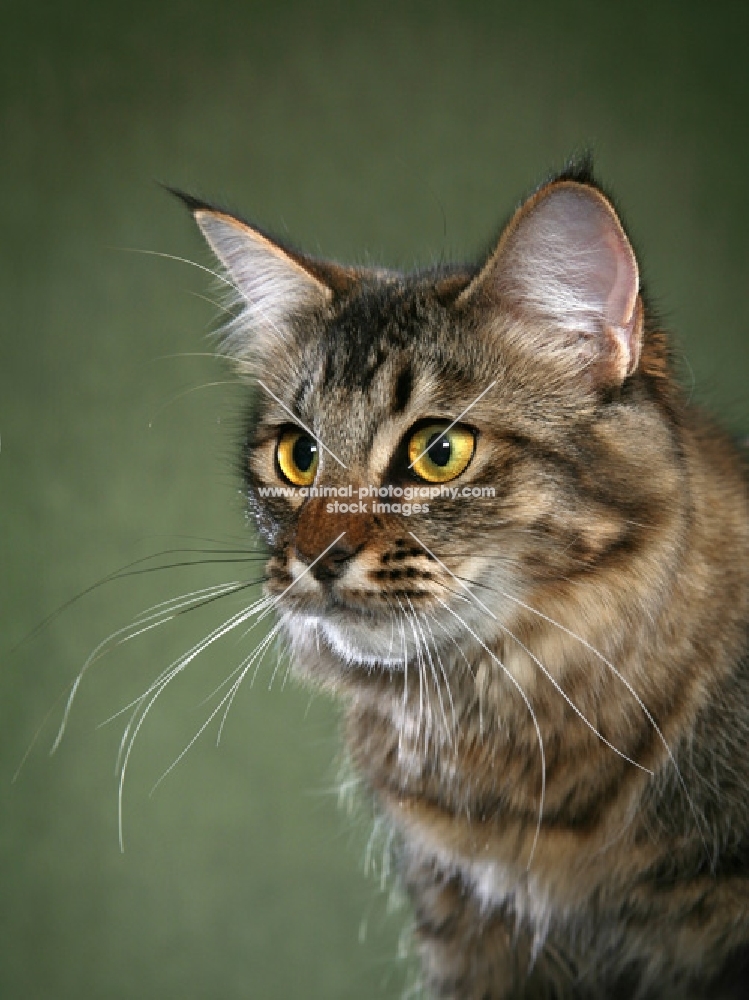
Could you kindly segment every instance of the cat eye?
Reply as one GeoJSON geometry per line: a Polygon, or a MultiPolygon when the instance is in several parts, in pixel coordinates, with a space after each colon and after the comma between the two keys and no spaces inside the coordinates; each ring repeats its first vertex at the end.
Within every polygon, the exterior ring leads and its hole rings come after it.
{"type": "Polygon", "coordinates": [[[288,428],[281,433],[276,450],[276,458],[281,474],[292,484],[299,487],[312,485],[317,471],[319,457],[317,444],[314,438],[310,437],[305,431],[295,428],[288,428]]]}
{"type": "Polygon", "coordinates": [[[445,432],[445,424],[433,423],[421,427],[414,432],[408,441],[408,456],[414,473],[420,478],[430,482],[443,483],[454,479],[466,469],[473,455],[475,448],[475,438],[473,432],[463,425],[455,425],[445,432]]]}

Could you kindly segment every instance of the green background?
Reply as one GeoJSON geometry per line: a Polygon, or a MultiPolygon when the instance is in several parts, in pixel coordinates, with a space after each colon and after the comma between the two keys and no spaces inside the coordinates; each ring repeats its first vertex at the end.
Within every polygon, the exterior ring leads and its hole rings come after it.
{"type": "Polygon", "coordinates": [[[253,563],[218,564],[129,576],[93,591],[18,645],[53,609],[119,566],[179,547],[253,546],[243,518],[235,465],[244,391],[216,358],[206,337],[216,316],[209,276],[187,265],[130,250],[156,251],[210,263],[187,214],[155,182],[165,182],[225,203],[315,253],[405,267],[480,253],[520,197],[575,150],[592,145],[599,173],[621,203],[652,297],[678,338],[690,391],[713,406],[735,431],[749,431],[749,319],[746,182],[749,129],[746,5],[545,3],[262,4],[70,0],[55,5],[3,3],[0,39],[0,754],[0,998],[372,998],[400,996],[410,972],[394,958],[407,911],[390,912],[377,872],[363,873],[371,817],[337,808],[338,715],[326,699],[272,679],[272,656],[237,698],[218,750],[213,725],[150,798],[149,789],[211,713],[203,700],[251,647],[252,637],[230,637],[198,660],[166,692],[139,734],[124,795],[125,854],[118,851],[115,765],[123,719],[97,728],[197,639],[242,605],[228,599],[128,643],[97,664],[85,682],[58,754],[47,756],[63,709],[60,695],[95,645],[153,603],[220,581],[253,578],[253,563]],[[46,723],[14,784],[13,774],[46,717],[46,723]]]}

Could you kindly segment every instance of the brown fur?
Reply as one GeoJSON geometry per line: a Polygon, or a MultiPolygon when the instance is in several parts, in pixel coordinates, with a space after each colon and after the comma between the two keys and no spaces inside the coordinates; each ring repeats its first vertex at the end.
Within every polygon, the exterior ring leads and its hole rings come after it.
{"type": "MultiPolygon", "coordinates": [[[[521,208],[483,268],[406,276],[313,266],[295,253],[289,263],[295,303],[307,296],[309,307],[289,309],[259,282],[279,333],[245,349],[236,325],[230,334],[241,368],[264,381],[247,443],[248,495],[271,550],[266,587],[279,601],[298,672],[342,695],[347,705],[346,742],[355,766],[396,831],[401,878],[412,900],[425,986],[434,997],[474,1000],[517,997],[739,997],[749,944],[749,716],[749,505],[743,460],[725,435],[684,401],[669,362],[666,335],[648,324],[632,249],[608,200],[588,183],[564,179],[543,189],[521,208]],[[403,458],[404,442],[422,419],[453,421],[492,382],[463,422],[475,430],[475,455],[453,485],[496,486],[493,502],[434,501],[428,515],[329,513],[325,499],[262,497],[259,488],[280,482],[274,448],[280,429],[296,419],[348,467],[320,451],[319,485],[419,485],[403,458]]],[[[243,280],[223,242],[222,215],[200,206],[195,216],[241,294],[243,280]]]]}

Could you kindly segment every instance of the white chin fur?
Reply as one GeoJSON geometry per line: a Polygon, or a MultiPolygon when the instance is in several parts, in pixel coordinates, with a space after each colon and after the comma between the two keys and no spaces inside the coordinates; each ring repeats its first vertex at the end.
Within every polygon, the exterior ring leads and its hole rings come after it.
{"type": "Polygon", "coordinates": [[[402,641],[397,628],[391,629],[389,624],[374,624],[370,621],[360,624],[338,624],[321,616],[292,616],[287,621],[287,625],[294,639],[305,644],[317,641],[323,642],[334,655],[344,663],[351,666],[378,666],[397,670],[403,667],[401,647],[402,641]]]}
{"type": "MultiPolygon", "coordinates": [[[[442,628],[434,626],[428,631],[426,624],[397,619],[392,621],[373,622],[371,618],[363,617],[361,621],[352,620],[336,621],[325,615],[286,612],[283,616],[285,628],[295,649],[309,652],[323,647],[344,666],[368,666],[394,670],[403,670],[405,660],[410,663],[423,654],[424,641],[428,638],[429,649],[448,649],[458,642],[465,642],[465,627],[460,625],[445,612],[441,612],[442,628]],[[415,627],[420,630],[418,646],[412,631],[415,627]]],[[[460,608],[461,617],[467,625],[488,640],[492,638],[495,628],[486,629],[487,624],[494,626],[481,609],[470,605],[460,608]]]]}

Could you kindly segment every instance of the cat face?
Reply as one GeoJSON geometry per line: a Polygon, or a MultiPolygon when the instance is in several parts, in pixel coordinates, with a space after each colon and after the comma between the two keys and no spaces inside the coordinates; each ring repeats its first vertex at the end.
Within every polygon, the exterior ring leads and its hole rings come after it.
{"type": "MultiPolygon", "coordinates": [[[[284,595],[279,602],[297,636],[312,632],[346,662],[400,665],[418,640],[403,624],[418,610],[433,615],[446,600],[465,604],[459,583],[441,562],[449,557],[452,573],[470,580],[486,576],[490,565],[479,541],[488,521],[497,521],[496,502],[470,496],[472,492],[496,493],[496,472],[508,450],[494,430],[494,407],[477,398],[490,386],[492,367],[485,353],[458,351],[461,325],[435,294],[435,280],[364,279],[324,324],[297,344],[293,366],[298,375],[286,386],[270,369],[263,372],[247,454],[249,492],[274,553],[268,565],[268,591],[284,595]],[[297,486],[295,497],[269,497],[272,488],[297,486]],[[309,488],[328,495],[299,496],[309,488]]],[[[507,588],[507,560],[494,558],[493,572],[507,588]]]]}
{"type": "Polygon", "coordinates": [[[584,573],[634,544],[636,516],[653,519],[667,492],[649,463],[650,448],[663,448],[665,431],[646,379],[636,378],[644,340],[637,265],[629,243],[609,202],[592,186],[563,180],[545,187],[518,210],[488,261],[479,269],[447,269],[407,276],[385,271],[367,271],[308,260],[226,214],[192,203],[197,222],[220,261],[237,300],[224,342],[243,373],[257,384],[244,458],[250,508],[270,549],[266,585],[301,660],[325,657],[341,667],[400,669],[422,649],[455,650],[467,637],[490,642],[533,590],[584,573]]]}

